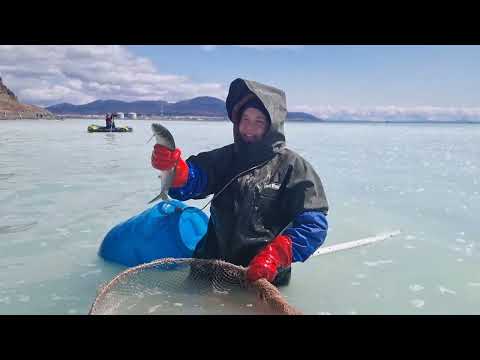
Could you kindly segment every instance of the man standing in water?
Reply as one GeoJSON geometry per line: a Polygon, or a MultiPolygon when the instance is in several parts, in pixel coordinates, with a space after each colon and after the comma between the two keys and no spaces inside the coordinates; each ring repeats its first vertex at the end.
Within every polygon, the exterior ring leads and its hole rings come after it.
{"type": "Polygon", "coordinates": [[[111,114],[110,116],[107,112],[105,120],[106,122],[106,128],[109,129],[112,127],[112,119],[111,114]]]}
{"type": "Polygon", "coordinates": [[[170,170],[177,164],[175,178],[168,195],[177,200],[200,199],[215,194],[210,210],[211,215],[206,234],[198,244],[194,252],[194,258],[219,259],[247,267],[247,277],[251,282],[264,277],[276,286],[289,284],[292,262],[304,262],[325,242],[328,226],[327,220],[328,204],[320,178],[310,164],[297,153],[287,148],[283,128],[287,113],[285,92],[273,87],[244,79],[236,79],[231,83],[226,103],[228,115],[233,124],[234,143],[223,147],[189,157],[185,162],[182,158],[180,149],[171,150],[158,144],[154,146],[151,159],[153,167],[160,170],[170,170]]]}

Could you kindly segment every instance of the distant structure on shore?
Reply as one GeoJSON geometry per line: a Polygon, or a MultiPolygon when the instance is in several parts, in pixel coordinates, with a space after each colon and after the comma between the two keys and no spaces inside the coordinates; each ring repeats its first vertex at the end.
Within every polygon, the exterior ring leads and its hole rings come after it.
{"type": "Polygon", "coordinates": [[[137,113],[133,112],[129,112],[127,115],[128,118],[133,119],[137,119],[137,113]]]}

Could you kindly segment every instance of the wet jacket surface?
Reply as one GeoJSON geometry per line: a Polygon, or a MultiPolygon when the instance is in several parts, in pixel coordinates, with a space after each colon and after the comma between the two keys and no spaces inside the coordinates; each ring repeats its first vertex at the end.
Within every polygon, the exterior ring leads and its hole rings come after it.
{"type": "Polygon", "coordinates": [[[304,261],[324,242],[328,225],[325,218],[328,210],[328,204],[320,178],[310,164],[299,155],[285,146],[285,139],[283,128],[287,112],[285,95],[281,90],[252,81],[237,79],[231,84],[226,103],[229,117],[233,123],[234,143],[221,148],[191,156],[186,160],[189,167],[189,178],[187,184],[181,188],[170,189],[169,196],[181,200],[204,198],[212,194],[217,195],[211,203],[210,211],[211,215],[207,233],[197,246],[193,257],[222,259],[239,265],[247,266],[251,259],[276,236],[283,231],[292,238],[294,261],[304,261]],[[252,144],[245,144],[238,133],[238,111],[245,102],[257,95],[270,115],[271,124],[262,141],[252,144]],[[220,194],[218,193],[233,179],[234,179],[220,194]]]}

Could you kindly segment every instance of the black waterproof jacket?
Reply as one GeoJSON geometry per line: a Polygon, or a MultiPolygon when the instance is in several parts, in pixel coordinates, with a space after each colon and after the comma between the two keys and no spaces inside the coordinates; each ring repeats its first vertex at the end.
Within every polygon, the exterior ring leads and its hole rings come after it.
{"type": "Polygon", "coordinates": [[[287,115],[285,94],[281,90],[252,81],[236,79],[230,86],[226,103],[228,115],[233,124],[234,143],[221,148],[191,156],[187,161],[193,163],[206,173],[208,181],[205,190],[194,199],[203,198],[211,194],[217,195],[228,182],[235,178],[212,202],[210,210],[211,215],[206,236],[199,242],[193,257],[221,259],[239,265],[246,266],[255,255],[286,228],[297,215],[305,211],[320,211],[326,214],[328,210],[328,204],[320,178],[310,164],[295,152],[286,148],[283,127],[287,115]],[[253,96],[259,97],[270,116],[271,124],[262,141],[254,144],[245,144],[240,137],[238,130],[238,110],[253,96]]]}

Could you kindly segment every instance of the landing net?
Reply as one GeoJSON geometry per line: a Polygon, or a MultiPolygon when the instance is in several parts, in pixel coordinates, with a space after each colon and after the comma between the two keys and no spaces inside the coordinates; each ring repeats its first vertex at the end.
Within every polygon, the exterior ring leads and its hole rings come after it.
{"type": "Polygon", "coordinates": [[[169,258],[158,260],[131,268],[121,273],[100,289],[96,298],[88,314],[183,314],[187,315],[201,314],[248,315],[259,314],[272,315],[276,314],[287,315],[296,315],[301,313],[289,304],[282,296],[278,289],[264,278],[251,283],[246,280],[246,268],[218,260],[190,259],[174,259],[169,258]]]}

